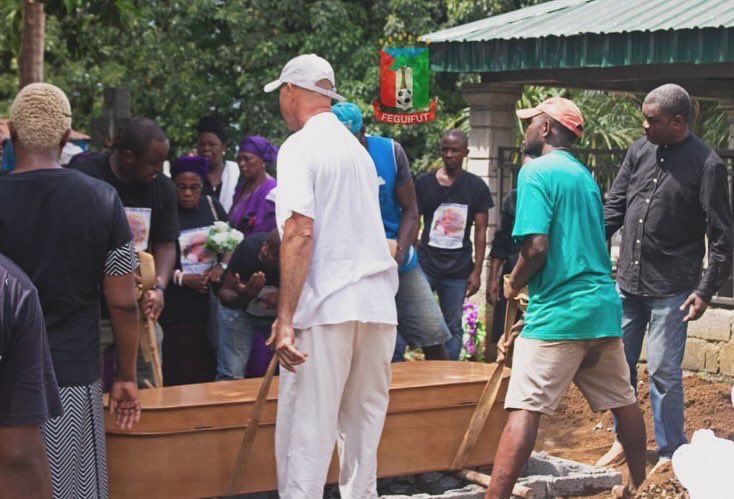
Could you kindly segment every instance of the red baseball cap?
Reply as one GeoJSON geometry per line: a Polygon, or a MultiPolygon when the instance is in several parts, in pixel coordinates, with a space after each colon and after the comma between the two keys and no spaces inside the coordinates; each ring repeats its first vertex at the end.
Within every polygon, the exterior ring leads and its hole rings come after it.
{"type": "Polygon", "coordinates": [[[560,123],[575,134],[578,137],[582,137],[584,121],[581,111],[572,101],[562,97],[552,97],[533,108],[516,110],[517,117],[523,120],[530,119],[542,113],[546,114],[560,123]]]}

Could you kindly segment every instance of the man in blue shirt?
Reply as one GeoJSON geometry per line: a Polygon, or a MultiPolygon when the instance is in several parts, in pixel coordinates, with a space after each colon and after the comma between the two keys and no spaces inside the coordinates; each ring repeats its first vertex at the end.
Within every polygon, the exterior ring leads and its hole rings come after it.
{"type": "Polygon", "coordinates": [[[518,262],[505,286],[505,295],[511,300],[527,283],[530,299],[523,326],[517,325],[512,338],[506,339],[506,348],[516,335],[512,375],[504,405],[510,412],[497,452],[487,498],[509,498],[513,485],[533,448],[541,414],[553,415],[567,387],[574,381],[594,411],[612,410],[619,422],[619,433],[630,470],[631,484],[614,490],[617,497],[628,497],[645,478],[645,426],[629,378],[621,338],[621,304],[611,277],[611,263],[607,250],[601,197],[599,189],[587,168],[575,159],[568,150],[583,131],[583,118],[578,108],[569,100],[555,96],[534,108],[517,111],[518,118],[528,120],[524,144],[525,152],[538,158],[527,163],[518,174],[517,207],[513,236],[522,245],[518,262]]]}
{"type": "MultiPolygon", "coordinates": [[[[394,257],[399,266],[399,287],[396,299],[398,318],[398,333],[413,349],[420,346],[427,360],[448,360],[445,344],[451,337],[440,309],[433,296],[429,283],[418,263],[417,255],[412,243],[416,238],[418,227],[418,212],[414,185],[409,168],[408,159],[401,145],[389,138],[365,135],[365,130],[360,109],[354,103],[342,102],[332,106],[332,110],[367,149],[376,167],[380,183],[379,190],[380,209],[386,236],[394,252],[394,257]]],[[[405,346],[398,340],[398,345],[405,346]]]]}

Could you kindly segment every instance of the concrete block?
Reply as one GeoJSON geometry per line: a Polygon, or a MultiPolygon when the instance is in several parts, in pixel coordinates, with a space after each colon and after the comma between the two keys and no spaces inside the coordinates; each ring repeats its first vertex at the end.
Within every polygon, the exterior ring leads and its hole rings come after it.
{"type": "Polygon", "coordinates": [[[706,354],[705,367],[705,371],[712,374],[717,374],[719,371],[719,348],[714,345],[713,349],[706,354]]]}
{"type": "Polygon", "coordinates": [[[518,482],[532,489],[535,497],[545,498],[584,495],[610,489],[614,486],[622,483],[622,476],[620,472],[609,468],[598,468],[577,462],[550,456],[543,452],[539,453],[534,452],[531,457],[529,463],[518,482]]]}
{"type": "Polygon", "coordinates": [[[387,495],[381,496],[381,499],[483,499],[486,493],[486,489],[477,485],[472,484],[462,488],[458,489],[449,490],[438,495],[432,495],[423,493],[412,495],[387,495]]]}
{"type": "Polygon", "coordinates": [[[719,351],[719,363],[720,373],[729,376],[734,376],[734,343],[730,343],[721,347],[719,351]]]}
{"type": "Polygon", "coordinates": [[[704,340],[692,338],[687,341],[686,348],[682,364],[683,369],[695,371],[702,371],[705,369],[706,361],[706,355],[713,350],[713,346],[704,340]]]}
{"type": "Polygon", "coordinates": [[[731,339],[732,333],[732,321],[734,318],[734,310],[720,309],[713,308],[707,310],[701,318],[696,321],[691,322],[688,327],[688,336],[690,337],[713,341],[720,341],[727,342],[731,339]]]}

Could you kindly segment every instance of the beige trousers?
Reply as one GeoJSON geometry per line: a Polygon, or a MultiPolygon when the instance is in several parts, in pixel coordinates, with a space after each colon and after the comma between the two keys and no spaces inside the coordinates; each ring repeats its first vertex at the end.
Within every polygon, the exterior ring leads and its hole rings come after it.
{"type": "Polygon", "coordinates": [[[296,330],[296,345],[299,350],[309,354],[309,358],[297,368],[295,374],[281,369],[279,387],[275,443],[279,493],[281,499],[312,499],[321,498],[335,444],[339,453],[340,474],[339,485],[342,499],[376,499],[377,450],[384,423],[388,403],[391,372],[390,363],[394,348],[396,329],[394,325],[352,322],[320,326],[304,330],[296,330]]]}

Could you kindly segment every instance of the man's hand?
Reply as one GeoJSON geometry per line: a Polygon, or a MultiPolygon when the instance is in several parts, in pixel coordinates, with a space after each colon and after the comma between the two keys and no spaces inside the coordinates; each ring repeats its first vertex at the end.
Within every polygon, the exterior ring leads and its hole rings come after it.
{"type": "Polygon", "coordinates": [[[109,393],[109,406],[110,414],[115,414],[116,425],[123,430],[127,430],[132,429],[133,425],[139,421],[141,412],[141,406],[138,397],[138,390],[135,382],[130,381],[114,380],[109,393]]]}
{"type": "Polygon", "coordinates": [[[266,344],[272,348],[278,356],[281,366],[291,372],[295,372],[295,367],[304,362],[308,358],[308,354],[298,351],[295,346],[295,334],[292,325],[283,323],[280,319],[276,319],[272,326],[272,330],[271,335],[266,344]]]}
{"type": "Polygon", "coordinates": [[[467,279],[466,297],[469,297],[473,295],[479,290],[480,284],[480,276],[481,272],[473,271],[467,279]]]}
{"type": "Polygon", "coordinates": [[[193,290],[203,294],[207,293],[209,289],[209,282],[210,278],[209,274],[184,274],[182,280],[183,286],[187,287],[193,290]]]}
{"type": "Polygon", "coordinates": [[[209,281],[216,284],[220,284],[224,270],[221,265],[214,265],[208,273],[208,277],[209,281]]]}
{"type": "Polygon", "coordinates": [[[683,318],[683,322],[695,321],[701,317],[707,308],[708,304],[699,296],[694,291],[686,300],[680,308],[681,311],[685,311],[687,307],[689,310],[687,315],[683,318]]]}
{"type": "Polygon", "coordinates": [[[515,289],[512,285],[510,279],[505,279],[503,289],[505,297],[508,301],[515,298],[515,296],[519,293],[520,289],[515,289]]]}
{"type": "Polygon", "coordinates": [[[239,295],[243,295],[251,299],[256,298],[262,289],[265,283],[265,274],[262,272],[257,272],[252,274],[246,283],[242,282],[239,274],[234,274],[237,282],[236,291],[239,295]]]}
{"type": "Polygon", "coordinates": [[[497,279],[490,279],[487,285],[486,296],[487,300],[494,308],[499,300],[499,283],[497,279]]]}
{"type": "Polygon", "coordinates": [[[394,257],[395,260],[399,267],[405,261],[406,255],[406,250],[402,249],[398,249],[395,254],[394,257]]]}
{"type": "Polygon", "coordinates": [[[506,357],[511,348],[513,344],[515,339],[520,335],[524,326],[524,321],[525,320],[521,319],[513,325],[508,335],[502,337],[500,342],[498,343],[497,348],[500,353],[502,357],[506,357]]]}
{"type": "Polygon", "coordinates": [[[164,297],[163,290],[159,288],[157,288],[146,291],[143,302],[143,312],[145,317],[155,321],[157,321],[164,307],[164,297]]]}

